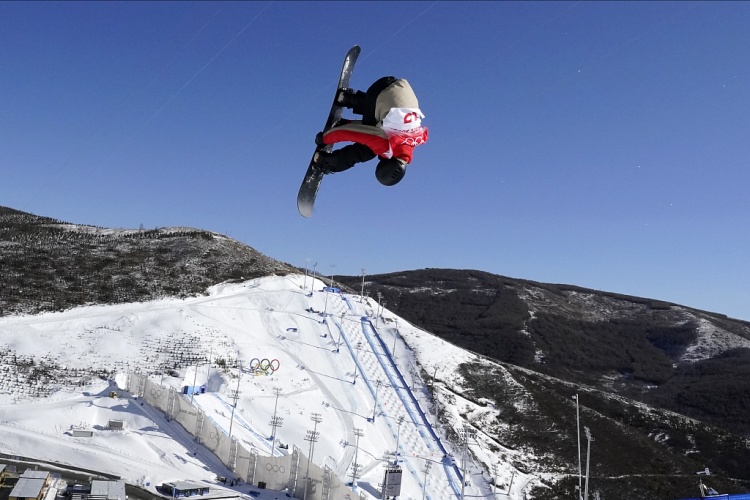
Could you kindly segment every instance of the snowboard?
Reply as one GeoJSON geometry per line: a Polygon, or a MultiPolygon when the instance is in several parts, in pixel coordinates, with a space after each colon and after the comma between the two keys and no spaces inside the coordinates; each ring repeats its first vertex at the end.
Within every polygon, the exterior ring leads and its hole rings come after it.
{"type": "MultiPolygon", "coordinates": [[[[324,175],[321,171],[315,168],[312,158],[314,158],[316,152],[320,151],[331,152],[333,145],[326,145],[321,147],[316,147],[298,193],[297,203],[299,212],[303,217],[311,217],[316,197],[324,175]]],[[[360,47],[355,45],[348,52],[345,57],[333,101],[328,118],[323,129],[323,133],[327,131],[335,125],[341,118],[343,109],[336,101],[336,97],[340,89],[348,87],[353,70],[355,64],[360,52],[360,47]]]]}

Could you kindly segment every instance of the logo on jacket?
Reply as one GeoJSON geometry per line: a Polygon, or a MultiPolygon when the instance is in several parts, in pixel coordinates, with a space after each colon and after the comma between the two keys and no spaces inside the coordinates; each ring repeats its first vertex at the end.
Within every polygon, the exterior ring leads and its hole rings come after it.
{"type": "Polygon", "coordinates": [[[402,132],[410,131],[421,126],[421,119],[425,117],[418,108],[392,108],[383,120],[383,129],[402,132]]]}

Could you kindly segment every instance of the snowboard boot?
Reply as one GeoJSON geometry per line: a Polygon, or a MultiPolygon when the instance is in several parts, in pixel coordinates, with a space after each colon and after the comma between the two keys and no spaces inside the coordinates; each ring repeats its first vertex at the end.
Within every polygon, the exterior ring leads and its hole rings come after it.
{"type": "Polygon", "coordinates": [[[315,152],[313,159],[313,165],[315,169],[324,174],[330,174],[336,172],[331,167],[331,160],[332,154],[321,150],[315,152]]]}
{"type": "Polygon", "coordinates": [[[357,103],[357,101],[355,97],[357,92],[355,90],[347,88],[343,88],[338,90],[336,97],[336,103],[342,107],[347,108],[353,109],[357,103]]]}

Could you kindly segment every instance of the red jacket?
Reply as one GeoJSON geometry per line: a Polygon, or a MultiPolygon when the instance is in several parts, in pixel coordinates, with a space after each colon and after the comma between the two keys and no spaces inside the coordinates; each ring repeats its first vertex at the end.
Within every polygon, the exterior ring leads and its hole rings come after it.
{"type": "Polygon", "coordinates": [[[428,138],[428,129],[421,126],[421,120],[424,116],[419,109],[417,99],[408,82],[404,79],[400,79],[391,84],[378,95],[376,102],[375,116],[378,121],[377,126],[365,125],[358,121],[332,128],[323,135],[323,141],[326,145],[341,142],[355,142],[366,146],[383,159],[395,157],[402,160],[407,164],[411,162],[414,148],[426,142],[428,138]]]}

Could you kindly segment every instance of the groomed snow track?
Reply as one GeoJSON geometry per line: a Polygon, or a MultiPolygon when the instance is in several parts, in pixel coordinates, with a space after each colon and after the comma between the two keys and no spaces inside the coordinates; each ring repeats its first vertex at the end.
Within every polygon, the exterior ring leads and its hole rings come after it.
{"type": "Polygon", "coordinates": [[[377,328],[367,316],[362,314],[358,305],[343,295],[330,293],[340,300],[333,300],[329,297],[329,310],[333,311],[326,320],[331,335],[340,335],[339,343],[343,342],[351,355],[357,372],[361,377],[360,381],[367,386],[375,404],[374,419],[384,418],[394,438],[399,443],[397,460],[417,479],[421,487],[425,487],[426,476],[419,463],[426,460],[442,466],[443,477],[438,480],[431,476],[425,489],[426,496],[432,500],[461,496],[462,475],[437,435],[388,349],[377,328]],[[411,454],[407,456],[400,453],[404,449],[410,450],[411,454]],[[359,317],[356,321],[345,316],[359,317]]]}

